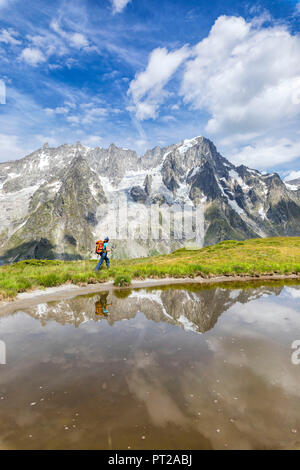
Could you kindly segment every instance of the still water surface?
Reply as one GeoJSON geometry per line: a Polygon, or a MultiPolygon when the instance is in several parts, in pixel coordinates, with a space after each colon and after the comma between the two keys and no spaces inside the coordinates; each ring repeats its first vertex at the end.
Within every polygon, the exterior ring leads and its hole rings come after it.
{"type": "Polygon", "coordinates": [[[194,285],[107,292],[44,304],[0,317],[0,340],[5,341],[7,352],[6,365],[0,365],[0,449],[237,449],[300,448],[300,366],[292,363],[292,342],[300,338],[300,285],[279,286],[275,284],[250,288],[225,288],[203,289],[194,285]]]}

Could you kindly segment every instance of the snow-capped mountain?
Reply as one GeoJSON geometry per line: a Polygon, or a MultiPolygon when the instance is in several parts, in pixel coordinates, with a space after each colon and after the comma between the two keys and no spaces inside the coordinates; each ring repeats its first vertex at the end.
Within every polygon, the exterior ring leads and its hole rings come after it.
{"type": "MultiPolygon", "coordinates": [[[[213,143],[204,137],[196,137],[165,148],[156,147],[139,158],[135,151],[119,148],[112,144],[108,149],[83,147],[80,143],[51,148],[46,144],[40,149],[22,159],[0,164],[0,262],[9,262],[21,259],[43,257],[69,259],[90,257],[94,250],[95,240],[111,234],[117,204],[126,199],[130,211],[128,215],[128,226],[129,234],[114,240],[115,256],[124,257],[145,256],[156,253],[165,253],[185,245],[199,244],[199,240],[186,240],[184,233],[181,238],[173,236],[169,239],[154,239],[149,236],[139,239],[136,232],[142,228],[134,226],[136,212],[146,221],[149,207],[156,203],[161,209],[200,204],[204,207],[205,233],[203,243],[207,245],[226,239],[237,239],[281,235],[300,235],[300,190],[298,186],[284,183],[277,174],[264,174],[243,165],[236,167],[218,153],[213,143]]],[[[124,208],[118,207],[121,214],[124,208]]]]}

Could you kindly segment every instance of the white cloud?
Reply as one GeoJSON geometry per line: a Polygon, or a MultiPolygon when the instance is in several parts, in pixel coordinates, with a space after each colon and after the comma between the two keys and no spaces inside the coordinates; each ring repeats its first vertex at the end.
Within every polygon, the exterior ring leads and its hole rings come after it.
{"type": "Polygon", "coordinates": [[[0,33],[0,42],[14,46],[16,45],[20,45],[21,43],[21,41],[15,38],[17,37],[14,37],[18,35],[18,33],[17,32],[10,28],[8,29],[2,29],[0,33]]]}
{"type": "Polygon", "coordinates": [[[69,108],[65,107],[57,107],[53,109],[51,108],[45,108],[45,112],[49,115],[58,114],[62,114],[60,115],[67,114],[69,112],[69,108]]]}
{"type": "Polygon", "coordinates": [[[82,124],[90,124],[97,121],[102,118],[107,114],[107,109],[103,107],[94,107],[96,108],[86,109],[84,114],[81,120],[82,124]]]}
{"type": "Polygon", "coordinates": [[[283,179],[286,181],[290,181],[295,179],[299,179],[300,177],[300,170],[298,171],[293,171],[289,172],[289,174],[283,179]]]}
{"type": "Polygon", "coordinates": [[[56,147],[59,145],[59,141],[57,140],[55,136],[45,135],[41,134],[37,134],[33,136],[37,143],[37,145],[42,145],[46,143],[47,143],[52,147],[56,147]]]}
{"type": "Polygon", "coordinates": [[[195,57],[187,62],[181,92],[186,102],[196,109],[206,109],[212,115],[206,126],[207,133],[215,134],[263,131],[273,125],[295,118],[299,113],[300,69],[300,37],[291,35],[283,26],[277,26],[265,28],[256,27],[256,23],[248,23],[242,18],[221,16],[216,21],[210,32],[209,36],[196,45],[194,49],[195,57]]]}
{"type": "Polygon", "coordinates": [[[111,2],[113,6],[113,12],[115,13],[119,13],[123,11],[127,5],[132,0],[111,0],[111,2]]]}
{"type": "Polygon", "coordinates": [[[38,48],[43,51],[44,54],[48,57],[54,55],[58,56],[62,56],[66,55],[69,51],[68,47],[66,45],[64,40],[55,34],[48,31],[42,31],[42,34],[34,35],[26,35],[27,40],[31,43],[32,47],[38,48]]]}
{"type": "Polygon", "coordinates": [[[60,59],[66,56],[70,53],[70,49],[75,49],[80,51],[89,52],[97,50],[95,46],[91,45],[85,35],[80,32],[66,31],[62,29],[58,21],[53,20],[50,25],[50,30],[43,29],[39,29],[37,34],[30,34],[26,35],[26,39],[29,44],[27,48],[21,53],[21,58],[32,65],[36,65],[42,62],[49,61],[50,58],[55,57],[56,60],[54,64],[49,63],[48,65],[50,69],[58,69],[64,67],[71,68],[79,62],[72,57],[69,57],[62,62],[60,59]]]}
{"type": "Polygon", "coordinates": [[[272,19],[269,14],[265,13],[249,22],[240,17],[220,16],[212,27],[209,35],[191,49],[183,48],[170,53],[164,48],[155,49],[151,54],[146,70],[138,74],[130,84],[128,92],[133,102],[127,109],[135,114],[139,120],[157,118],[159,109],[168,94],[166,86],[181,64],[185,64],[180,93],[185,103],[192,109],[206,111],[209,115],[205,128],[207,134],[223,147],[228,158],[236,162],[259,168],[271,166],[293,160],[300,156],[297,132],[300,112],[300,37],[296,34],[292,35],[284,25],[265,26],[266,22],[270,23],[272,19]]]}
{"type": "MultiPolygon", "coordinates": [[[[107,115],[109,109],[102,107],[93,107],[90,109],[85,107],[84,111],[79,114],[72,114],[65,119],[73,125],[78,125],[80,124],[85,125],[89,125],[97,122],[107,115]]],[[[58,114],[66,114],[63,112],[64,108],[56,108],[56,110],[51,110],[52,112],[56,112],[58,114]],[[61,110],[60,112],[56,111],[61,110]]],[[[50,112],[47,110],[46,108],[46,112],[50,112]]],[[[83,105],[80,106],[84,107],[83,105]]]]}
{"type": "Polygon", "coordinates": [[[227,135],[219,140],[219,145],[227,147],[231,147],[235,144],[241,144],[246,145],[250,142],[259,138],[260,134],[259,132],[248,132],[250,133],[245,132],[244,133],[240,133],[232,135],[231,134],[227,135]]]}
{"type": "Polygon", "coordinates": [[[161,121],[165,122],[169,122],[176,121],[176,118],[172,115],[166,115],[161,117],[161,121]]]}
{"type": "Polygon", "coordinates": [[[55,109],[55,113],[58,114],[67,114],[69,111],[69,109],[65,107],[56,107],[55,109]]]}
{"type": "Polygon", "coordinates": [[[100,145],[102,140],[103,140],[102,137],[95,135],[91,135],[86,137],[83,139],[83,144],[87,146],[94,147],[98,146],[100,145]]]}
{"type": "MultiPolygon", "coordinates": [[[[114,139],[115,135],[111,132],[109,123],[110,115],[110,109],[104,110],[104,102],[97,96],[75,88],[55,83],[57,107],[47,108],[51,111],[46,112],[44,106],[34,100],[32,96],[24,94],[12,87],[9,88],[10,106],[5,107],[6,112],[0,114],[0,162],[21,158],[40,147],[43,143],[48,142],[50,146],[56,146],[66,143],[72,144],[80,139],[93,147],[100,144],[99,130],[100,126],[103,139],[103,146],[108,146],[114,139]],[[80,125],[82,120],[90,110],[94,116],[94,121],[86,126],[80,125]],[[89,141],[90,136],[98,136],[98,142],[94,137],[89,141]],[[87,103],[90,107],[84,107],[87,103]],[[107,117],[103,118],[104,112],[107,117]],[[63,112],[69,110],[68,114],[63,112]],[[57,101],[60,97],[62,101],[57,101]]],[[[125,140],[128,136],[128,131],[119,128],[119,141],[125,140]]],[[[49,93],[53,82],[44,81],[43,86],[47,87],[49,93]]]]}
{"type": "Polygon", "coordinates": [[[89,47],[89,42],[87,38],[81,33],[77,32],[68,32],[63,30],[60,26],[59,22],[55,20],[53,20],[50,25],[53,31],[55,31],[58,35],[64,39],[73,47],[77,49],[81,49],[89,47]]]}
{"type": "Polygon", "coordinates": [[[148,143],[147,140],[140,139],[135,141],[135,145],[139,148],[143,148],[143,150],[148,143]]]}
{"type": "Polygon", "coordinates": [[[136,117],[141,120],[152,118],[156,118],[158,113],[158,108],[168,94],[163,88],[171,78],[181,64],[189,56],[189,51],[187,47],[183,47],[173,52],[168,52],[167,48],[158,48],[152,51],[150,55],[147,67],[144,71],[136,75],[135,79],[131,82],[128,92],[132,99],[135,107],[130,109],[135,109],[136,117]]]}
{"type": "Polygon", "coordinates": [[[14,158],[19,158],[24,156],[26,152],[24,148],[20,143],[19,141],[19,137],[17,135],[13,135],[5,134],[1,133],[0,136],[0,161],[6,161],[16,159],[14,158]]]}
{"type": "Polygon", "coordinates": [[[69,116],[66,118],[68,122],[69,122],[74,125],[78,124],[80,123],[80,119],[79,116],[75,115],[71,115],[73,116],[69,116]]]}
{"type": "Polygon", "coordinates": [[[74,47],[79,49],[82,48],[89,46],[89,43],[87,39],[83,34],[79,33],[71,33],[69,37],[70,42],[74,47]]]}
{"type": "Polygon", "coordinates": [[[229,156],[231,161],[232,161],[236,164],[244,164],[259,169],[271,167],[277,164],[288,162],[300,157],[300,141],[293,141],[290,139],[285,138],[277,139],[273,137],[266,139],[261,139],[251,145],[247,145],[232,155],[229,156]]]}
{"type": "Polygon", "coordinates": [[[30,65],[35,66],[46,61],[46,59],[44,55],[40,49],[36,48],[31,48],[30,47],[23,49],[23,50],[20,56],[20,59],[23,60],[30,65]]]}

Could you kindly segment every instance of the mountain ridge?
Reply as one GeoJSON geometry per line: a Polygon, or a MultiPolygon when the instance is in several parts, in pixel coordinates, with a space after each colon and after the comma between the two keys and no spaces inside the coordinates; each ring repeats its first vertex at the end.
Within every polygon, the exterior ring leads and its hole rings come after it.
{"type": "MultiPolygon", "coordinates": [[[[44,257],[64,259],[77,259],[90,257],[94,247],[94,240],[108,233],[113,224],[114,208],[120,197],[127,198],[129,207],[139,213],[154,204],[158,204],[162,212],[168,208],[186,205],[192,208],[199,204],[204,206],[204,245],[210,244],[230,238],[240,240],[247,238],[282,235],[300,235],[300,188],[283,182],[277,173],[265,174],[244,165],[235,166],[218,152],[213,142],[201,135],[163,148],[156,146],[139,157],[134,150],[120,148],[112,143],[107,149],[85,147],[79,142],[72,145],[64,144],[56,148],[46,145],[21,159],[0,164],[0,198],[2,209],[0,216],[0,262],[5,263],[29,257],[44,257]]],[[[182,246],[195,245],[197,241],[176,238],[155,240],[150,239],[142,240],[131,232],[130,240],[126,237],[114,240],[116,257],[145,256],[156,253],[166,253],[182,246]]]]}

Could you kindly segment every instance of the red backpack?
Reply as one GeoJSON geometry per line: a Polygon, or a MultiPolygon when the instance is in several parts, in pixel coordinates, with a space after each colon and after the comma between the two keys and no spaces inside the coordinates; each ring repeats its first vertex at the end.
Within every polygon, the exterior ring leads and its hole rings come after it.
{"type": "Polygon", "coordinates": [[[101,254],[103,251],[103,247],[104,241],[100,240],[99,239],[96,243],[96,254],[101,254]]]}

